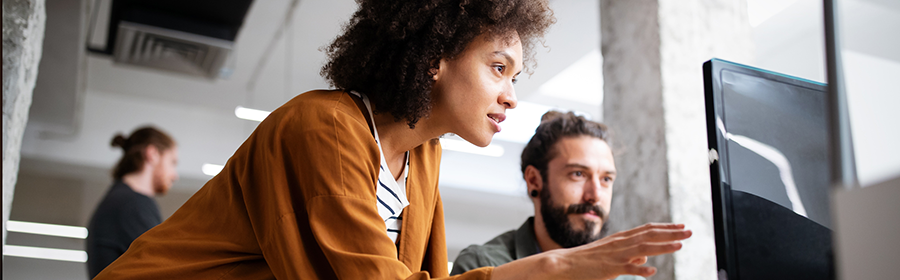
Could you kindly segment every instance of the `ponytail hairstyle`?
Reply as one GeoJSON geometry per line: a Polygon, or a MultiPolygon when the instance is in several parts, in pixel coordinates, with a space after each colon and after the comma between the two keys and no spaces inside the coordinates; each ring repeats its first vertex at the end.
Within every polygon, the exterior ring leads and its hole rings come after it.
{"type": "Polygon", "coordinates": [[[119,147],[123,149],[124,153],[122,157],[117,164],[113,172],[113,176],[115,180],[121,180],[123,176],[130,173],[140,171],[143,167],[144,159],[144,151],[147,146],[151,145],[157,148],[161,152],[165,151],[175,146],[174,140],[167,134],[151,126],[146,126],[135,130],[127,139],[120,132],[111,140],[111,147],[119,147]]]}

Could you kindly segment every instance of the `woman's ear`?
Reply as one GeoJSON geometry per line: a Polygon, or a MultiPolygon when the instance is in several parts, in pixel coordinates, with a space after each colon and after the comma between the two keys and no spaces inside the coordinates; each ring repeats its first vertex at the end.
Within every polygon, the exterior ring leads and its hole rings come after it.
{"type": "Polygon", "coordinates": [[[429,75],[431,75],[434,81],[438,81],[441,78],[443,70],[441,69],[445,69],[447,61],[444,58],[433,61],[432,66],[433,67],[429,69],[429,75]]]}

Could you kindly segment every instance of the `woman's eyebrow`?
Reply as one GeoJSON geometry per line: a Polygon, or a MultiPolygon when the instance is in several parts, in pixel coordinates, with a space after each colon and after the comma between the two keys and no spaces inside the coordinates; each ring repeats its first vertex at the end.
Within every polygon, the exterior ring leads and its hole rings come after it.
{"type": "Polygon", "coordinates": [[[516,64],[511,55],[508,53],[504,51],[496,51],[491,54],[495,55],[503,56],[506,60],[509,68],[515,68],[516,64]]]}

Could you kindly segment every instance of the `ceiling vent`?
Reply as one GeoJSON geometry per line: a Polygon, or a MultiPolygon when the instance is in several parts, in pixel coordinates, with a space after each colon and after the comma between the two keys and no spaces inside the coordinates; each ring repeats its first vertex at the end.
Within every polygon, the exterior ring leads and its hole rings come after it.
{"type": "Polygon", "coordinates": [[[226,63],[233,50],[234,42],[205,36],[137,23],[123,21],[119,23],[113,55],[115,62],[130,64],[171,71],[213,79],[220,78],[227,78],[233,70],[230,63],[226,63]]]}
{"type": "MultiPolygon", "coordinates": [[[[89,51],[100,54],[111,55],[116,63],[134,65],[211,79],[228,78],[233,71],[234,61],[234,43],[253,0],[108,0],[109,16],[105,45],[101,48],[88,47],[89,51]]],[[[101,5],[95,5],[94,9],[96,14],[101,5]]]]}

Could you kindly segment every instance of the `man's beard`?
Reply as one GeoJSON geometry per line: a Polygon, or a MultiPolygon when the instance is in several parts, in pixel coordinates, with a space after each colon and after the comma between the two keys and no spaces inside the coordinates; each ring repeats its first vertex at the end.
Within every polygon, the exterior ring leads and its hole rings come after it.
{"type": "Polygon", "coordinates": [[[562,206],[558,207],[551,202],[550,187],[545,183],[545,187],[541,194],[541,212],[543,221],[546,229],[551,239],[564,248],[570,248],[586,244],[597,240],[605,236],[607,229],[608,221],[607,223],[608,214],[600,206],[584,203],[571,205],[567,208],[562,206]],[[600,217],[603,224],[600,231],[596,234],[592,233],[595,227],[597,222],[590,220],[584,220],[584,230],[579,230],[575,229],[568,217],[569,214],[582,214],[593,210],[596,215],[600,217]]]}
{"type": "Polygon", "coordinates": [[[167,183],[165,177],[159,169],[163,167],[161,165],[157,167],[156,172],[153,174],[151,182],[153,189],[155,196],[165,195],[170,187],[167,183]]]}

